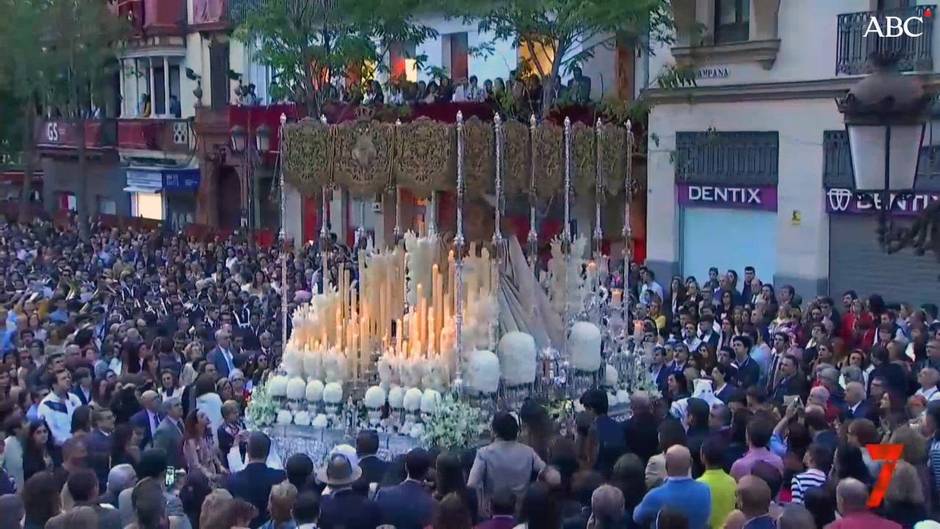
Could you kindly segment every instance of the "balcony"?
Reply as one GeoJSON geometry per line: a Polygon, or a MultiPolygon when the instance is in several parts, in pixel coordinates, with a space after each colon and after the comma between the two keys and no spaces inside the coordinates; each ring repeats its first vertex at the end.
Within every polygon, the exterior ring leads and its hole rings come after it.
{"type": "Polygon", "coordinates": [[[131,25],[134,34],[138,36],[159,36],[163,35],[184,36],[187,17],[187,5],[186,0],[139,0],[120,4],[118,11],[119,15],[128,19],[131,25]]]}
{"type": "Polygon", "coordinates": [[[230,25],[229,8],[229,0],[193,0],[193,17],[190,25],[191,29],[198,31],[216,31],[228,29],[230,25]]]}
{"type": "Polygon", "coordinates": [[[148,119],[122,119],[117,121],[117,129],[118,147],[122,150],[157,151],[172,154],[186,154],[192,152],[193,135],[191,129],[189,120],[179,119],[148,119]]]}
{"type": "MultiPolygon", "coordinates": [[[[172,154],[187,154],[193,151],[194,137],[188,120],[174,119],[107,119],[98,121],[89,121],[85,123],[85,146],[91,151],[98,151],[118,149],[128,151],[151,151],[172,154]]],[[[37,123],[35,131],[37,144],[40,150],[53,151],[68,151],[76,149],[78,145],[78,135],[77,124],[64,120],[50,120],[37,123]]]]}
{"type": "MultiPolygon", "coordinates": [[[[78,144],[80,131],[77,123],[62,119],[64,120],[50,120],[37,122],[35,128],[35,136],[37,147],[41,150],[69,150],[77,148],[78,144]]],[[[117,144],[117,121],[112,119],[86,121],[84,125],[85,131],[85,147],[90,151],[101,151],[115,148],[117,144]]]]}
{"type": "Polygon", "coordinates": [[[858,12],[838,15],[837,27],[836,74],[857,75],[867,73],[869,69],[868,60],[873,53],[889,53],[898,57],[898,67],[900,71],[929,71],[933,69],[932,46],[934,21],[932,16],[924,16],[926,10],[936,13],[936,5],[919,5],[899,9],[858,12]],[[897,17],[891,20],[907,21],[912,18],[919,18],[919,21],[911,21],[909,25],[911,31],[920,32],[920,36],[914,37],[903,35],[887,37],[889,17],[897,17]],[[887,36],[880,37],[872,32],[865,36],[866,31],[872,23],[873,18],[878,19],[878,25],[887,36]]]}

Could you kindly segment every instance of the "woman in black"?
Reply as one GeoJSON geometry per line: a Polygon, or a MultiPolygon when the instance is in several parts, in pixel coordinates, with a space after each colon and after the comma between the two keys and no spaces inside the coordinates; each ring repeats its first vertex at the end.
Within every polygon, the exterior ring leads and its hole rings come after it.
{"type": "Polygon", "coordinates": [[[32,421],[29,426],[23,456],[23,467],[24,479],[28,481],[31,476],[40,472],[53,469],[54,465],[52,454],[52,450],[53,446],[51,442],[49,430],[44,420],[32,421]]]}

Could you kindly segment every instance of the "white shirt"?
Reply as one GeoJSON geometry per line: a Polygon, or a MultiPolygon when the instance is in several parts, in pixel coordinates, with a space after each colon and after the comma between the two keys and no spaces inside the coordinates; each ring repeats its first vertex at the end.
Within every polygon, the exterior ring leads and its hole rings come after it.
{"type": "Polygon", "coordinates": [[[61,446],[64,442],[72,437],[71,430],[71,420],[75,409],[81,406],[81,401],[76,395],[69,393],[63,398],[58,397],[55,393],[50,393],[40,402],[39,409],[39,414],[46,422],[54,441],[57,446],[61,446]]]}
{"type": "Polygon", "coordinates": [[[934,387],[926,390],[920,387],[914,394],[924,397],[927,402],[931,402],[936,400],[940,400],[940,391],[936,385],[934,387]]]}

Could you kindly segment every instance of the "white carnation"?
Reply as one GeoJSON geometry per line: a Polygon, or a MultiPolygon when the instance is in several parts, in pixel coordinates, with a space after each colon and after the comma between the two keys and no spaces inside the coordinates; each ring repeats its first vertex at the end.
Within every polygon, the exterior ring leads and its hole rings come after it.
{"type": "Polygon", "coordinates": [[[322,381],[314,379],[308,382],[305,389],[305,394],[307,402],[315,403],[321,401],[323,397],[324,385],[322,381]]]}
{"type": "Polygon", "coordinates": [[[302,377],[298,376],[289,379],[286,390],[286,397],[291,400],[301,400],[305,398],[306,383],[302,377]]]}
{"type": "Polygon", "coordinates": [[[338,383],[333,382],[326,384],[326,385],[323,391],[323,401],[330,404],[336,404],[342,402],[343,392],[342,386],[338,383]]]}
{"type": "Polygon", "coordinates": [[[421,390],[417,388],[409,388],[404,396],[403,403],[404,408],[409,411],[416,411],[420,409],[423,395],[421,390]]]}
{"type": "Polygon", "coordinates": [[[273,397],[285,397],[287,393],[288,379],[286,376],[278,375],[271,378],[269,382],[269,394],[273,397]]]}
{"type": "Polygon", "coordinates": [[[364,398],[364,403],[367,408],[374,409],[382,408],[386,401],[386,392],[379,386],[371,386],[366,392],[364,398]]]}

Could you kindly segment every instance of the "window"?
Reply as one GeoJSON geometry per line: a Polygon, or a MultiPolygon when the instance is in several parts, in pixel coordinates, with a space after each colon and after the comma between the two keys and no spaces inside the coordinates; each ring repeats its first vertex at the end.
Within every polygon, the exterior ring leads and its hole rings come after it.
{"type": "Polygon", "coordinates": [[[58,207],[59,211],[69,211],[73,212],[77,211],[77,203],[76,194],[69,192],[60,192],[58,195],[58,207]]]}
{"type": "Polygon", "coordinates": [[[226,107],[229,103],[230,94],[229,67],[229,44],[227,43],[214,43],[209,46],[210,64],[210,103],[212,108],[219,109],[226,107]]]}
{"type": "Polygon", "coordinates": [[[418,73],[416,65],[416,47],[414,43],[403,43],[397,42],[390,45],[389,50],[389,55],[390,77],[393,79],[404,79],[412,82],[416,82],[418,73]]]}
{"type": "Polygon", "coordinates": [[[108,197],[98,196],[98,207],[97,209],[99,214],[116,215],[117,211],[116,201],[106,198],[108,197]]]}
{"type": "Polygon", "coordinates": [[[444,62],[443,66],[448,72],[453,80],[469,78],[468,69],[469,55],[468,34],[465,32],[447,34],[442,37],[442,55],[444,62]]]}
{"type": "Polygon", "coordinates": [[[161,194],[156,193],[135,192],[131,194],[131,213],[133,217],[138,217],[157,220],[163,220],[163,202],[161,194]]]}
{"type": "Polygon", "coordinates": [[[715,44],[746,41],[749,39],[749,8],[750,0],[716,0],[715,7],[715,44]]]}

